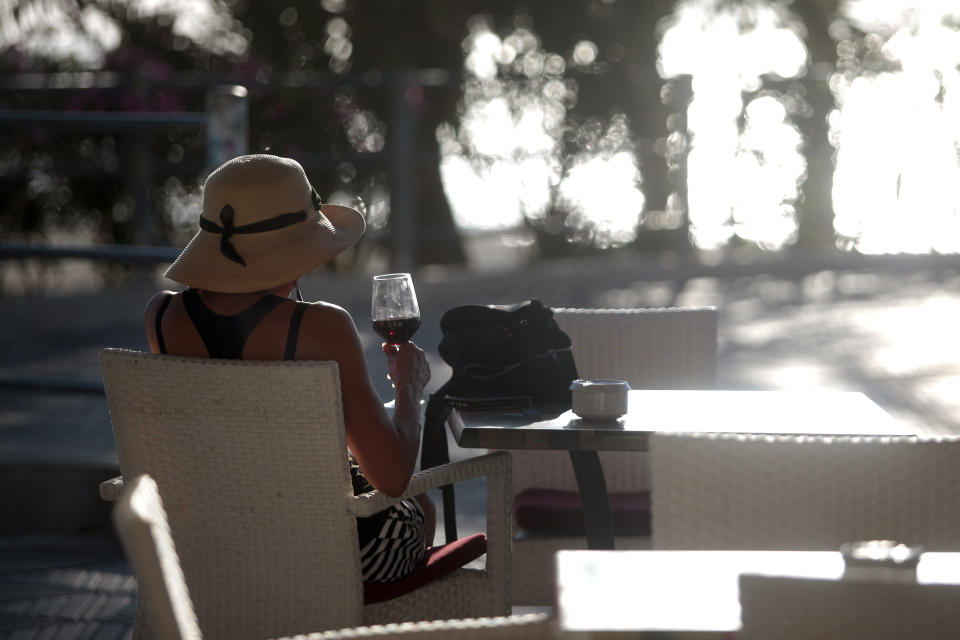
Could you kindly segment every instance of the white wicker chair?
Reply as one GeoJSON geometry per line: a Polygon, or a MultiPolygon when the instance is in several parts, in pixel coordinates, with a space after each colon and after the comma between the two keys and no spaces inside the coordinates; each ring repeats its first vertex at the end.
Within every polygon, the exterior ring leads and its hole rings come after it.
{"type": "MultiPolygon", "coordinates": [[[[138,577],[140,599],[145,605],[152,635],[160,640],[199,640],[202,636],[169,527],[162,500],[156,484],[150,476],[142,475],[135,478],[119,497],[113,514],[116,528],[138,577]]],[[[394,623],[383,625],[350,628],[296,636],[296,640],[345,639],[367,637],[402,636],[412,640],[422,638],[436,640],[455,637],[459,640],[490,640],[518,638],[545,639],[553,636],[554,622],[541,613],[524,615],[422,622],[394,623]]]]}
{"type": "MultiPolygon", "coordinates": [[[[460,569],[401,597],[364,606],[355,518],[379,511],[400,500],[375,491],[354,497],[349,474],[337,366],[332,362],[219,360],[156,355],[107,349],[100,358],[122,473],[129,477],[150,473],[160,488],[200,625],[217,637],[264,638],[386,622],[491,616],[509,614],[509,455],[492,454],[414,474],[403,498],[470,477],[487,476],[487,547],[486,570],[460,569]]],[[[103,498],[114,500],[122,489],[122,478],[101,484],[103,498]]],[[[144,635],[147,629],[139,615],[135,634],[144,635]]]]}
{"type": "MultiPolygon", "coordinates": [[[[578,373],[583,378],[624,379],[635,389],[706,389],[715,387],[717,346],[717,311],[712,308],[681,307],[654,309],[585,309],[559,308],[553,310],[558,325],[570,337],[578,373]]],[[[552,605],[554,596],[554,554],[560,549],[585,549],[585,538],[566,535],[520,533],[515,524],[512,584],[514,605],[552,605]]],[[[512,498],[525,489],[533,487],[578,491],[568,453],[561,451],[512,450],[512,498]]],[[[599,452],[608,492],[644,491],[649,488],[647,453],[599,452]]],[[[649,537],[619,536],[615,544],[618,549],[649,548],[649,537]]]]}
{"type": "Polygon", "coordinates": [[[745,575],[740,578],[740,593],[742,629],[738,636],[743,640],[878,640],[943,640],[960,638],[960,586],[952,584],[929,584],[808,579],[804,578],[745,575]]]}
{"type": "Polygon", "coordinates": [[[167,517],[155,481],[148,475],[140,475],[133,479],[121,494],[113,511],[113,520],[127,556],[133,566],[138,584],[138,603],[145,612],[152,636],[160,640],[197,640],[202,637],[169,527],[167,517]]]}
{"type": "Polygon", "coordinates": [[[398,637],[410,640],[546,640],[557,636],[555,620],[542,613],[530,613],[520,615],[454,620],[445,620],[392,624],[344,629],[288,638],[280,640],[351,640],[357,638],[380,637],[398,637]]]}
{"type": "Polygon", "coordinates": [[[874,539],[890,539],[935,550],[960,550],[960,439],[920,440],[910,437],[854,437],[770,436],[722,434],[656,434],[651,436],[653,531],[655,549],[836,549],[845,542],[874,539]]]}

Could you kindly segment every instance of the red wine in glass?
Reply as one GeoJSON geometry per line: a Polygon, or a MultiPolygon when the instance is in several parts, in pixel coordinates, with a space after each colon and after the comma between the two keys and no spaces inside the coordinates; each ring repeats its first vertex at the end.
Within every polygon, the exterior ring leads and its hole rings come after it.
{"type": "Polygon", "coordinates": [[[389,344],[398,344],[409,340],[420,326],[420,312],[410,273],[379,274],[373,278],[372,313],[373,329],[389,344]]]}
{"type": "Polygon", "coordinates": [[[387,342],[391,344],[409,341],[417,330],[420,324],[420,317],[405,317],[392,319],[374,320],[372,324],[375,331],[387,342]]]}

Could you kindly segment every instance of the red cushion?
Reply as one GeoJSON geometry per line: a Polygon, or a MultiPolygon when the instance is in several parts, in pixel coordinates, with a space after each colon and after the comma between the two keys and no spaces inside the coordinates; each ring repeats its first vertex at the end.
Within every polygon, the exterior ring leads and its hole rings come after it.
{"type": "Polygon", "coordinates": [[[427,548],[424,557],[411,574],[397,581],[376,583],[372,582],[364,582],[364,603],[369,604],[392,599],[410,592],[457,569],[478,558],[486,552],[487,542],[485,534],[480,533],[459,539],[444,545],[427,548]]]}
{"type": "MultiPolygon", "coordinates": [[[[538,534],[569,535],[585,536],[581,498],[579,492],[541,488],[530,488],[522,491],[514,498],[513,512],[517,525],[523,530],[538,534]]],[[[609,494],[612,522],[615,535],[650,535],[651,523],[650,492],[615,492],[609,494]]]]}

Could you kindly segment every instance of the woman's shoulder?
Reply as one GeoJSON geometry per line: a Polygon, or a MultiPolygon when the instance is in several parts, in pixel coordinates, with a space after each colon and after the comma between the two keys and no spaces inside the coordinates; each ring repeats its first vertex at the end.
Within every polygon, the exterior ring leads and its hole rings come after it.
{"type": "Polygon", "coordinates": [[[306,312],[309,316],[313,316],[319,318],[327,318],[333,320],[342,320],[349,319],[352,323],[352,316],[341,306],[331,303],[323,301],[315,301],[313,302],[300,302],[296,303],[306,307],[306,312]]]}
{"type": "Polygon", "coordinates": [[[147,303],[145,309],[145,316],[149,318],[155,316],[161,307],[179,293],[168,290],[161,290],[154,294],[147,303]]]}
{"type": "Polygon", "coordinates": [[[354,320],[348,311],[338,305],[320,301],[320,302],[302,303],[306,308],[303,318],[303,331],[300,336],[307,336],[307,345],[318,339],[316,346],[336,351],[353,348],[359,341],[358,333],[354,320]]]}
{"type": "Polygon", "coordinates": [[[303,322],[323,326],[329,331],[347,331],[352,332],[356,330],[354,320],[349,312],[341,306],[332,303],[321,301],[305,303],[298,303],[306,306],[303,322]]]}

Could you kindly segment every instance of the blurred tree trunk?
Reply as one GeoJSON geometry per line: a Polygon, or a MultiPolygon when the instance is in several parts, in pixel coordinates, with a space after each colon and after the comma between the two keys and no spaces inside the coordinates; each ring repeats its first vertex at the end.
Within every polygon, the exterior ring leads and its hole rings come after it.
{"type": "Polygon", "coordinates": [[[442,160],[436,133],[438,127],[443,123],[457,121],[456,103],[459,92],[454,85],[426,91],[424,107],[420,112],[416,134],[416,146],[419,158],[419,169],[416,175],[416,202],[420,210],[418,216],[421,222],[421,237],[416,257],[420,264],[460,264],[465,262],[465,255],[460,236],[452,215],[443,184],[440,169],[442,160]]]}
{"type": "Polygon", "coordinates": [[[390,229],[393,247],[400,261],[410,260],[415,264],[457,264],[465,262],[463,247],[443,186],[440,171],[440,152],[435,130],[442,122],[456,122],[459,86],[450,72],[461,69],[463,62],[461,44],[472,4],[425,1],[419,2],[398,2],[394,0],[365,0],[354,5],[345,15],[352,25],[354,44],[354,71],[360,73],[380,68],[387,81],[390,102],[379,109],[380,114],[391,113],[387,134],[387,148],[392,157],[390,179],[392,185],[390,229]],[[449,81],[432,88],[420,84],[421,70],[445,69],[449,81]],[[397,243],[409,243],[408,247],[399,247],[397,243]],[[402,257],[409,248],[409,257],[402,257]]]}
{"type": "MultiPolygon", "coordinates": [[[[657,62],[662,20],[673,12],[674,0],[641,0],[623,2],[543,3],[535,17],[534,28],[542,38],[545,50],[568,55],[579,40],[592,40],[598,47],[597,65],[588,72],[568,71],[567,75],[576,79],[579,86],[577,101],[569,115],[579,122],[597,116],[605,125],[613,114],[622,113],[627,116],[642,180],[640,187],[644,195],[644,212],[637,211],[638,221],[646,213],[663,211],[672,190],[664,150],[664,141],[668,133],[667,120],[673,108],[660,99],[664,82],[657,69],[657,62]]],[[[681,248],[689,242],[678,230],[656,231],[641,228],[633,245],[644,249],[681,248]]],[[[592,252],[586,248],[575,249],[551,236],[562,226],[559,222],[564,212],[554,211],[548,217],[558,221],[546,230],[538,228],[538,245],[544,254],[592,252]]]]}
{"type": "Polygon", "coordinates": [[[829,74],[836,70],[836,44],[829,34],[829,26],[837,12],[837,0],[805,0],[791,4],[791,9],[802,19],[807,31],[806,43],[810,60],[804,85],[807,100],[811,108],[810,116],[797,122],[805,141],[804,151],[807,165],[807,176],[802,189],[802,202],[798,214],[799,231],[796,248],[803,251],[827,251],[836,249],[832,195],[835,150],[829,142],[828,117],[836,105],[828,84],[829,74]]]}
{"type": "Polygon", "coordinates": [[[627,112],[632,124],[643,181],[646,211],[664,211],[667,206],[667,199],[672,190],[668,175],[666,159],[664,154],[665,138],[669,135],[667,120],[672,108],[661,99],[661,92],[664,82],[657,69],[658,48],[661,35],[660,23],[673,12],[673,2],[663,0],[627,3],[625,8],[630,10],[626,20],[613,22],[620,28],[615,36],[619,42],[624,43],[623,87],[627,88],[624,95],[627,112]]]}

